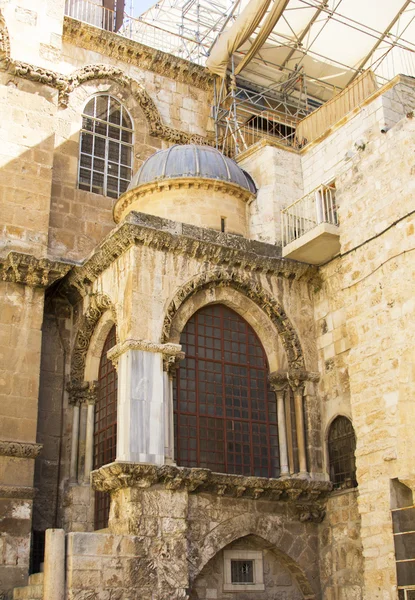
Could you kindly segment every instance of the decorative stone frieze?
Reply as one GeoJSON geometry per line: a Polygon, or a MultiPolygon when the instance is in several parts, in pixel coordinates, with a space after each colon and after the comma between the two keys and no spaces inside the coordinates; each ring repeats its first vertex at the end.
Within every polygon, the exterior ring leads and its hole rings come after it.
{"type": "Polygon", "coordinates": [[[131,212],[118,227],[111,232],[94,253],[80,266],[75,266],[67,278],[68,284],[75,287],[84,295],[87,287],[119,257],[134,245],[148,246],[158,250],[200,258],[214,265],[226,265],[227,280],[231,279],[230,272],[246,271],[263,272],[290,279],[299,279],[314,280],[318,278],[317,269],[309,265],[282,259],[280,249],[275,246],[190,225],[182,224],[146,214],[131,212]],[[234,265],[231,271],[228,264],[234,265]]]}
{"type": "Polygon", "coordinates": [[[67,80],[65,76],[51,70],[20,61],[10,60],[8,67],[9,73],[16,76],[57,89],[62,94],[67,87],[67,80]]]}
{"type": "Polygon", "coordinates": [[[11,441],[0,440],[0,456],[6,456],[20,458],[35,459],[40,453],[44,445],[40,444],[27,442],[11,441]]]}
{"type": "Polygon", "coordinates": [[[87,404],[95,404],[97,400],[98,394],[98,382],[95,381],[91,382],[82,382],[76,381],[73,383],[69,381],[66,387],[69,394],[69,402],[74,405],[87,404]]]}
{"type": "Polygon", "coordinates": [[[81,22],[66,16],[64,20],[63,39],[68,43],[114,58],[118,61],[137,65],[142,69],[151,71],[179,82],[188,84],[204,90],[213,90],[214,76],[205,68],[178,57],[144,45],[136,41],[125,38],[81,22]]]}
{"type": "Polygon", "coordinates": [[[238,497],[257,499],[296,501],[302,500],[301,506],[307,508],[311,491],[314,505],[317,499],[322,500],[327,497],[332,488],[331,482],[306,480],[301,478],[277,479],[215,473],[207,469],[178,467],[171,465],[158,466],[146,464],[126,463],[111,463],[91,473],[91,481],[94,489],[103,492],[111,492],[126,488],[147,488],[157,485],[161,485],[170,490],[186,490],[190,492],[209,492],[219,496],[238,497]]]}
{"type": "Polygon", "coordinates": [[[112,348],[107,353],[108,359],[112,361],[115,366],[117,366],[119,357],[128,350],[140,350],[153,353],[161,353],[166,360],[171,358],[181,360],[185,356],[181,349],[181,345],[179,344],[168,343],[162,344],[140,339],[135,340],[133,339],[128,339],[112,348]]]}
{"type": "Polygon", "coordinates": [[[31,487],[27,486],[16,486],[0,485],[0,498],[5,498],[28,499],[33,499],[37,492],[36,488],[31,487]]]}
{"type": "MultiPolygon", "coordinates": [[[[87,354],[91,338],[95,329],[96,325],[101,317],[107,310],[111,310],[114,322],[116,324],[116,312],[111,300],[106,294],[92,294],[90,297],[90,304],[85,313],[80,324],[76,338],[74,350],[72,354],[70,381],[67,389],[75,400],[78,393],[83,394],[84,377],[86,356],[87,354]]],[[[86,382],[86,386],[91,385],[86,382]]]]}
{"type": "Polygon", "coordinates": [[[58,279],[64,277],[70,269],[71,265],[56,261],[52,261],[48,259],[44,258],[39,259],[34,256],[11,251],[6,258],[0,258],[0,279],[7,282],[20,283],[33,287],[45,288],[49,286],[58,279]]]}

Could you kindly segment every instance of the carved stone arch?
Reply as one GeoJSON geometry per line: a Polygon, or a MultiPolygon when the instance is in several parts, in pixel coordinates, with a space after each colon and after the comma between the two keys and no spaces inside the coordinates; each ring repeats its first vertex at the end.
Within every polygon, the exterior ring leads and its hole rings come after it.
{"type": "Polygon", "coordinates": [[[0,11],[0,69],[6,69],[8,68],[11,56],[10,43],[10,39],[7,26],[4,17],[0,11]]]}
{"type": "Polygon", "coordinates": [[[90,304],[82,318],[76,337],[71,363],[70,382],[70,386],[82,385],[85,379],[85,373],[86,359],[92,336],[99,321],[106,311],[111,311],[112,315],[112,322],[116,325],[116,310],[110,298],[105,294],[96,293],[90,297],[90,304]]]}
{"type": "Polygon", "coordinates": [[[305,371],[305,363],[301,345],[297,334],[281,304],[248,275],[243,275],[237,271],[222,269],[217,269],[200,274],[181,287],[168,305],[162,328],[161,342],[165,343],[171,340],[173,321],[181,306],[193,296],[203,289],[222,287],[230,287],[239,291],[254,302],[268,317],[277,330],[285,351],[290,371],[305,371]]]}
{"type": "Polygon", "coordinates": [[[161,138],[169,142],[180,144],[186,144],[190,143],[207,144],[207,139],[202,136],[188,134],[179,130],[169,127],[163,123],[160,113],[155,104],[143,85],[133,78],[125,74],[123,70],[110,65],[100,64],[90,64],[74,72],[68,76],[66,86],[59,93],[59,103],[61,107],[66,108],[69,102],[69,94],[82,84],[92,80],[98,80],[109,79],[130,90],[132,95],[137,102],[144,114],[148,124],[150,135],[161,138]]]}
{"type": "MultiPolygon", "coordinates": [[[[276,527],[270,522],[269,518],[246,514],[239,515],[220,524],[204,537],[203,542],[194,545],[189,558],[190,566],[190,577],[192,584],[202,570],[213,557],[227,546],[239,539],[249,536],[254,536],[261,539],[267,543],[267,547],[289,571],[303,594],[305,600],[315,600],[315,594],[308,580],[313,576],[307,577],[307,571],[311,570],[313,561],[309,561],[310,555],[305,553],[303,544],[293,544],[293,536],[287,534],[288,527],[276,527]]],[[[299,532],[295,529],[295,536],[299,532]]],[[[306,531],[304,527],[304,535],[306,531]]]]}

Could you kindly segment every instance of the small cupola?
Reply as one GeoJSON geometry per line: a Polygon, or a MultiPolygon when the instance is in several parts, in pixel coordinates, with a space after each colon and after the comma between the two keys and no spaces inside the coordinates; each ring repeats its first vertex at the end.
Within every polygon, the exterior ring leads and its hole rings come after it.
{"type": "Polygon", "coordinates": [[[238,166],[235,161],[225,156],[215,148],[209,146],[187,145],[175,145],[165,150],[159,151],[148,158],[133,178],[126,192],[120,196],[114,208],[114,219],[116,223],[124,219],[129,212],[136,211],[194,225],[247,236],[247,206],[257,193],[256,187],[250,175],[238,166]]]}

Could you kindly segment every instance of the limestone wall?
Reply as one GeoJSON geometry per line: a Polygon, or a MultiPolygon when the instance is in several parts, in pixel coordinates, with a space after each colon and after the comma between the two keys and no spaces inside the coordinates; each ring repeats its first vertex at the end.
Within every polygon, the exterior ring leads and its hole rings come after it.
{"type": "Polygon", "coordinates": [[[414,221],[413,209],[414,181],[413,177],[414,159],[411,149],[415,126],[413,119],[403,119],[385,135],[375,131],[368,135],[366,149],[355,156],[348,170],[338,180],[338,194],[342,256],[321,268],[322,286],[316,297],[315,312],[319,333],[318,341],[320,360],[324,429],[336,414],[351,415],[357,438],[357,478],[359,486],[359,511],[362,522],[361,536],[363,545],[365,599],[394,598],[396,581],[390,509],[390,480],[413,471],[414,457],[411,427],[414,415],[411,400],[414,388],[413,361],[414,354],[413,301],[414,279],[413,275],[414,221]]]}
{"type": "Polygon", "coordinates": [[[358,491],[353,489],[341,492],[334,492],[328,501],[326,517],[319,531],[320,567],[322,592],[324,600],[361,600],[363,596],[363,572],[364,568],[360,535],[360,516],[358,510],[357,501],[358,491]]]}

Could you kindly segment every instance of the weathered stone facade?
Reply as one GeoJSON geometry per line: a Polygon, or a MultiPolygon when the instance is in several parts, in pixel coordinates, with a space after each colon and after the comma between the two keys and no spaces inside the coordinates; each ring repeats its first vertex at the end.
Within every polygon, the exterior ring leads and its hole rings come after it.
{"type": "Polygon", "coordinates": [[[262,141],[237,159],[259,187],[255,198],[227,184],[185,182],[168,191],[175,210],[171,215],[159,184],[148,186],[142,206],[124,195],[117,213],[114,198],[78,189],[80,131],[85,104],[93,95],[106,94],[120,100],[134,123],[133,172],[154,152],[178,144],[212,144],[212,78],[203,68],[66,17],[62,0],[26,3],[15,0],[0,7],[0,102],[3,107],[0,182],[1,229],[0,254],[0,595],[11,600],[14,588],[28,583],[31,538],[48,529],[44,581],[40,575],[30,581],[46,599],[243,600],[397,600],[397,580],[391,510],[391,481],[399,481],[415,491],[413,427],[414,418],[414,193],[415,87],[411,77],[398,77],[311,144],[297,150],[262,141]],[[279,479],[219,473],[175,464],[175,428],[173,422],[173,379],[184,354],[180,337],[190,318],[205,306],[221,304],[242,316],[259,338],[266,355],[271,389],[277,403],[280,449],[287,451],[285,470],[281,451],[279,479]],[[335,181],[341,253],[320,268],[281,258],[281,209],[322,183],[335,181]],[[117,343],[107,354],[118,370],[118,412],[116,460],[93,471],[94,421],[99,393],[100,366],[105,340],[115,325],[117,343]],[[357,488],[331,491],[328,444],[330,426],[339,414],[351,418],[356,436],[357,488]],[[265,588],[254,592],[224,590],[226,552],[261,554],[265,588]],[[94,531],[95,491],[111,493],[110,517],[106,531],[94,531]],[[221,203],[226,203],[238,224],[220,232],[221,203]]]}

